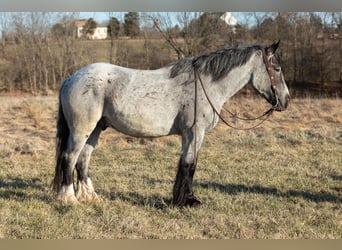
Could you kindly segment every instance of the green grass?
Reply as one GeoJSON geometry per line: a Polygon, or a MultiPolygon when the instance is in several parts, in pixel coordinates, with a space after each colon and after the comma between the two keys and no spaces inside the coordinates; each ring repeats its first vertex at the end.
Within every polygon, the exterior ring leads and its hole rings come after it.
{"type": "MultiPolygon", "coordinates": [[[[342,238],[342,150],[340,117],[336,117],[337,123],[321,122],[315,127],[306,126],[303,119],[300,127],[281,128],[282,124],[286,127],[299,105],[309,105],[299,99],[288,112],[276,115],[261,128],[250,131],[237,131],[226,128],[221,124],[207,136],[201,150],[194,183],[194,191],[204,204],[200,209],[179,209],[171,206],[172,188],[180,151],[180,140],[177,136],[151,140],[130,139],[111,130],[105,131],[101,136],[99,144],[93,155],[90,168],[93,184],[103,200],[101,203],[72,206],[57,203],[49,188],[54,169],[54,151],[53,128],[48,129],[44,121],[38,128],[30,127],[30,123],[34,126],[34,118],[17,115],[18,121],[27,120],[27,129],[22,133],[47,131],[52,135],[46,142],[47,147],[34,151],[34,145],[29,144],[30,154],[15,149],[21,142],[4,135],[0,145],[1,160],[0,165],[0,238],[41,238],[52,239],[59,238],[151,239],[254,238],[263,239],[286,238],[317,239],[342,238]],[[277,119],[284,119],[283,124],[277,119]]],[[[332,115],[340,106],[341,100],[330,101],[332,115]]],[[[321,119],[320,115],[311,114],[307,119],[321,119]]],[[[51,108],[49,117],[53,117],[56,111],[51,108]]],[[[38,143],[42,138],[28,137],[38,143]]],[[[5,115],[12,109],[10,108],[1,111],[5,115]]],[[[55,103],[45,104],[54,107],[55,103]]],[[[18,112],[18,107],[12,110],[18,112]]]]}

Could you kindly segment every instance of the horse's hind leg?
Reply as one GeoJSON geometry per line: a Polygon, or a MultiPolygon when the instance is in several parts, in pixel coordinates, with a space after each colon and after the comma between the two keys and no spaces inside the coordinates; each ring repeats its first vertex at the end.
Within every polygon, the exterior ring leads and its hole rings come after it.
{"type": "Polygon", "coordinates": [[[78,186],[77,197],[78,201],[83,202],[99,201],[100,199],[95,192],[92,183],[91,179],[89,177],[89,163],[91,155],[97,143],[100,134],[102,130],[101,123],[98,123],[96,127],[89,137],[80,154],[77,161],[76,166],[78,182],[78,186]]]}
{"type": "Polygon", "coordinates": [[[74,187],[73,182],[73,175],[74,167],[81,151],[84,146],[86,142],[86,138],[83,134],[79,134],[71,133],[68,140],[68,144],[67,149],[63,156],[62,163],[62,185],[59,191],[57,196],[57,200],[65,203],[74,204],[78,203],[77,199],[75,195],[74,187]]]}

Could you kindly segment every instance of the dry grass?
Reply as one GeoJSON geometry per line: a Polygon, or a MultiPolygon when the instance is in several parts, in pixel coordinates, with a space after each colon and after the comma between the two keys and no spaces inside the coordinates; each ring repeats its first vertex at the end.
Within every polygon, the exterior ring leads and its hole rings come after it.
{"type": "MultiPolygon", "coordinates": [[[[48,188],[54,172],[54,143],[57,97],[0,97],[0,212],[0,238],[169,238],[173,239],[188,238],[341,238],[342,234],[342,99],[294,99],[286,112],[276,113],[259,128],[249,131],[238,131],[230,129],[221,124],[207,136],[201,151],[198,167],[195,177],[194,190],[204,204],[200,209],[177,209],[170,206],[171,192],[180,150],[180,141],[178,137],[169,137],[152,140],[133,139],[108,129],[101,136],[99,144],[93,156],[90,169],[95,187],[103,199],[103,203],[69,206],[56,203],[53,195],[48,188]]],[[[261,99],[234,98],[227,106],[242,115],[253,116],[268,109],[261,99]]],[[[234,123],[239,127],[246,124],[234,123]]]]}

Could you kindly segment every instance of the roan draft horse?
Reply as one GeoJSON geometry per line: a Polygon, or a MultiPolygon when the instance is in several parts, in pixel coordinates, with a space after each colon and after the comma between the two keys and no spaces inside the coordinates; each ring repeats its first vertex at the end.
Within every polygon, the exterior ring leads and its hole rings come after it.
{"type": "Polygon", "coordinates": [[[173,190],[172,204],[181,207],[187,206],[196,207],[202,203],[195,197],[192,187],[197,160],[197,156],[205,134],[214,128],[220,119],[219,113],[225,102],[235,94],[247,84],[251,84],[272,106],[271,110],[281,111],[287,108],[289,100],[289,93],[278,58],[275,53],[280,41],[269,46],[247,45],[226,48],[191,58],[181,59],[168,66],[155,70],[137,70],[104,63],[95,63],[84,67],[63,81],[59,94],[59,107],[57,124],[56,147],[56,163],[54,180],[52,184],[54,189],[58,192],[56,199],[64,203],[73,203],[95,201],[99,199],[93,188],[92,182],[88,175],[89,161],[102,130],[111,127],[122,133],[137,137],[158,137],[177,134],[182,136],[182,149],[173,190]],[[77,172],[77,195],[74,191],[73,174],[75,167],[77,172]]]}

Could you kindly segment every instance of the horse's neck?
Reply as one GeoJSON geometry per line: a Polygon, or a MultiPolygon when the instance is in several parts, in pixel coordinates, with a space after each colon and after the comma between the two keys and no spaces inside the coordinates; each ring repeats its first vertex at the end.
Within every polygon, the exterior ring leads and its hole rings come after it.
{"type": "Polygon", "coordinates": [[[213,88],[218,88],[215,92],[220,93],[218,97],[217,98],[218,105],[223,105],[227,100],[233,96],[246,85],[247,85],[251,78],[253,67],[248,63],[240,67],[238,67],[234,69],[225,77],[220,80],[216,83],[212,83],[212,85],[216,87],[213,88]]]}

